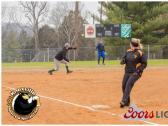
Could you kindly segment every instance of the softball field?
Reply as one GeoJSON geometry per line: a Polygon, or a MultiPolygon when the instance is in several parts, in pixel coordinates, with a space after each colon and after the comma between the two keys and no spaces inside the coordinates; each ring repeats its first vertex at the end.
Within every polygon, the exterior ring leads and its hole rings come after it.
{"type": "MultiPolygon", "coordinates": [[[[168,118],[154,118],[150,120],[140,120],[142,121],[134,120],[126,120],[122,118],[122,115],[128,111],[128,107],[123,109],[119,108],[119,103],[121,99],[122,94],[121,89],[121,85],[122,79],[124,72],[124,67],[119,65],[119,61],[108,61],[105,66],[102,65],[98,66],[95,61],[89,61],[83,62],[81,61],[71,62],[70,68],[74,71],[72,74],[66,74],[63,65],[61,70],[51,75],[47,74],[47,70],[52,67],[52,63],[14,63],[2,64],[2,123],[5,124],[163,124],[168,123],[168,118]],[[7,104],[7,99],[12,88],[18,88],[20,87],[29,87],[35,90],[38,96],[40,96],[41,106],[36,116],[30,120],[26,121],[20,121],[14,118],[8,113],[7,104]]],[[[137,81],[131,95],[132,97],[132,102],[136,104],[140,109],[150,111],[168,111],[168,91],[167,87],[168,83],[168,60],[150,60],[147,69],[145,70],[141,79],[137,81]]]]}

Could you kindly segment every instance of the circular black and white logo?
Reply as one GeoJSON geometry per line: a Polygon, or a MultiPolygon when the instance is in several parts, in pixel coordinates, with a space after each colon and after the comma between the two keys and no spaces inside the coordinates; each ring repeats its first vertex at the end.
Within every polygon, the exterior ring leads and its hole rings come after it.
{"type": "Polygon", "coordinates": [[[9,97],[7,102],[8,108],[9,113],[15,118],[19,120],[26,120],[30,119],[35,116],[39,109],[40,104],[40,100],[39,97],[38,97],[33,89],[29,88],[21,87],[23,88],[19,88],[15,90],[12,90],[9,97]]]}

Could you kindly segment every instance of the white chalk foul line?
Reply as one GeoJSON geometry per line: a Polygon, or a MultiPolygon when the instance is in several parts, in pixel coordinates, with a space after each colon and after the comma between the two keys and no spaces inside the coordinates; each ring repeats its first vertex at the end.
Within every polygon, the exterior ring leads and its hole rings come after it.
{"type": "MultiPolygon", "coordinates": [[[[55,101],[60,102],[66,104],[72,105],[78,107],[87,109],[93,111],[102,113],[107,114],[113,116],[120,116],[118,117],[122,118],[122,115],[117,115],[117,114],[102,110],[98,110],[88,106],[78,104],[63,100],[59,99],[46,96],[41,95],[37,95],[43,98],[55,101]]],[[[154,125],[158,125],[159,124],[148,121],[144,120],[139,120],[137,121],[141,121],[145,123],[154,125]]],[[[11,87],[5,86],[1,86],[3,87],[12,90],[10,89],[14,90],[16,89],[11,87]]]]}
{"type": "Polygon", "coordinates": [[[160,125],[161,124],[154,123],[149,121],[143,120],[139,120],[148,124],[156,125],[160,125]]]}
{"type": "Polygon", "coordinates": [[[54,98],[41,95],[37,95],[43,98],[49,99],[55,101],[61,102],[67,104],[73,105],[74,106],[83,108],[88,109],[92,111],[97,111],[91,107],[87,106],[81,105],[74,103],[62,100],[54,98]]]}

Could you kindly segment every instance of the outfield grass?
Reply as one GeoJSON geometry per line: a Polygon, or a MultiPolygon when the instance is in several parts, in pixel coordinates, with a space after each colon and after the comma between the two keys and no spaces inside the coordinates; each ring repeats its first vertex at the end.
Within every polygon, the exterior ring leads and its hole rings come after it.
{"type": "MultiPolygon", "coordinates": [[[[53,62],[27,62],[21,63],[22,62],[18,63],[2,63],[2,68],[52,68],[53,66],[53,62]]],[[[97,67],[97,61],[72,61],[71,63],[71,67],[81,68],[85,67],[84,68],[86,67],[87,68],[93,68],[97,67]]],[[[148,66],[168,66],[168,59],[161,59],[159,60],[148,60],[148,66]]],[[[118,60],[109,60],[111,61],[106,61],[106,67],[111,67],[116,66],[114,67],[120,66],[119,62],[121,61],[118,60]]]]}

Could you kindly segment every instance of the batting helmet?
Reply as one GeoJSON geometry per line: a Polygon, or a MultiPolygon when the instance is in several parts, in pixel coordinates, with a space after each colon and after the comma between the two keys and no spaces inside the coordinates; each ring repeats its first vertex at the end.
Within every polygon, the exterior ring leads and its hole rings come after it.
{"type": "Polygon", "coordinates": [[[71,45],[67,42],[68,43],[65,43],[64,47],[69,48],[70,46],[71,45]]]}

